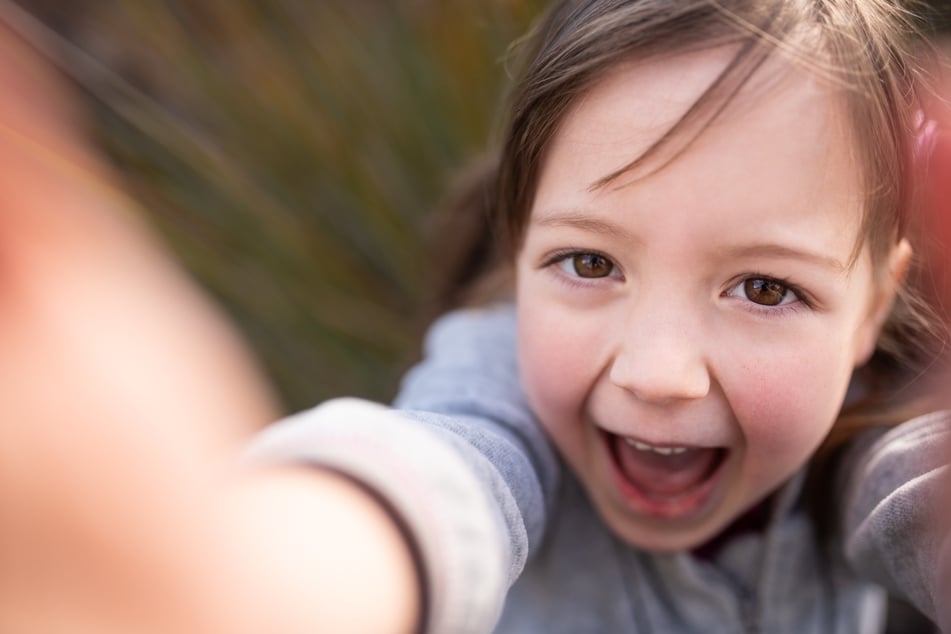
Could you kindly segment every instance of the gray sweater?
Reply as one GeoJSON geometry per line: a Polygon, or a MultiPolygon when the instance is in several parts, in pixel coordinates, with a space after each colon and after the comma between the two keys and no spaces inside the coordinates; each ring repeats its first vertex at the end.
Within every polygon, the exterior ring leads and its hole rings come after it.
{"type": "Polygon", "coordinates": [[[635,549],[614,537],[594,512],[583,491],[559,459],[527,405],[520,386],[515,355],[515,314],[511,306],[455,312],[439,320],[427,335],[424,360],[406,376],[393,409],[353,399],[336,399],[266,429],[251,449],[255,460],[302,461],[338,470],[376,490],[399,517],[418,552],[427,600],[426,631],[443,633],[496,632],[539,633],[659,632],[869,633],[882,631],[885,588],[902,595],[951,634],[950,614],[939,614],[944,533],[932,513],[940,484],[947,476],[948,415],[938,412],[885,431],[869,431],[851,443],[835,483],[842,530],[830,550],[821,550],[802,504],[803,472],[777,490],[765,530],[735,535],[711,556],[699,557],[689,552],[658,554],[635,549]]]}

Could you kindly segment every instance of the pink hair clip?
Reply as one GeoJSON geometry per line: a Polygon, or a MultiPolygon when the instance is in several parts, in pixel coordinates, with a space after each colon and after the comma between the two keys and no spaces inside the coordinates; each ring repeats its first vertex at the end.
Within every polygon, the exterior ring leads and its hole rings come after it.
{"type": "Polygon", "coordinates": [[[918,110],[915,115],[915,137],[914,154],[916,161],[920,162],[928,160],[933,152],[937,141],[937,121],[927,118],[922,110],[918,110]]]}

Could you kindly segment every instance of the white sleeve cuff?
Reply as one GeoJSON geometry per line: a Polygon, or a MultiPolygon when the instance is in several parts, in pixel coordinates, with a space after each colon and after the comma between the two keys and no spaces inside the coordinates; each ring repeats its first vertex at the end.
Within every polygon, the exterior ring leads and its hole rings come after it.
{"type": "Polygon", "coordinates": [[[491,631],[497,621],[507,587],[502,522],[490,504],[488,493],[456,449],[419,423],[381,405],[349,398],[333,400],[288,418],[264,430],[252,444],[247,455],[253,462],[303,462],[336,470],[365,485],[386,500],[408,529],[421,561],[426,601],[425,628],[426,632],[481,633],[491,631]]]}

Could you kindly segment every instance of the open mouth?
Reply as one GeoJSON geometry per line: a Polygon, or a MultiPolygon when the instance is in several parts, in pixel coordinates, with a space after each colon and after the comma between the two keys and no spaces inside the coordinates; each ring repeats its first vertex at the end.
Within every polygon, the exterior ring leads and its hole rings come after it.
{"type": "Polygon", "coordinates": [[[667,518],[682,517],[698,512],[710,497],[729,451],[723,447],[700,447],[665,445],[652,445],[637,439],[604,432],[612,459],[615,476],[624,498],[643,513],[667,518]]]}

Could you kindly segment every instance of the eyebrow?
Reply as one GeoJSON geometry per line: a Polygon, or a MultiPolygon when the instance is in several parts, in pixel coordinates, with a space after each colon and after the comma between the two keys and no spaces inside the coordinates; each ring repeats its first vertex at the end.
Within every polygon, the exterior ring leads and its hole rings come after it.
{"type": "MultiPolygon", "coordinates": [[[[851,265],[844,264],[835,257],[804,249],[796,248],[778,243],[758,243],[756,244],[735,246],[726,248],[723,253],[730,258],[753,257],[767,257],[798,260],[808,262],[841,273],[851,271],[851,265]]],[[[618,238],[643,244],[643,239],[632,235],[622,227],[610,222],[594,218],[582,210],[570,209],[568,210],[557,210],[532,219],[531,223],[542,227],[569,227],[584,231],[618,238]]]]}
{"type": "Polygon", "coordinates": [[[799,260],[809,262],[841,273],[848,272],[851,268],[834,257],[807,250],[799,249],[776,243],[759,244],[730,247],[725,250],[725,255],[731,258],[746,257],[768,257],[799,260]]]}
{"type": "Polygon", "coordinates": [[[533,219],[532,224],[544,227],[569,227],[592,233],[616,237],[631,241],[642,242],[642,240],[632,235],[622,227],[613,223],[594,218],[582,211],[573,209],[569,210],[558,211],[547,214],[537,219],[533,219]]]}

